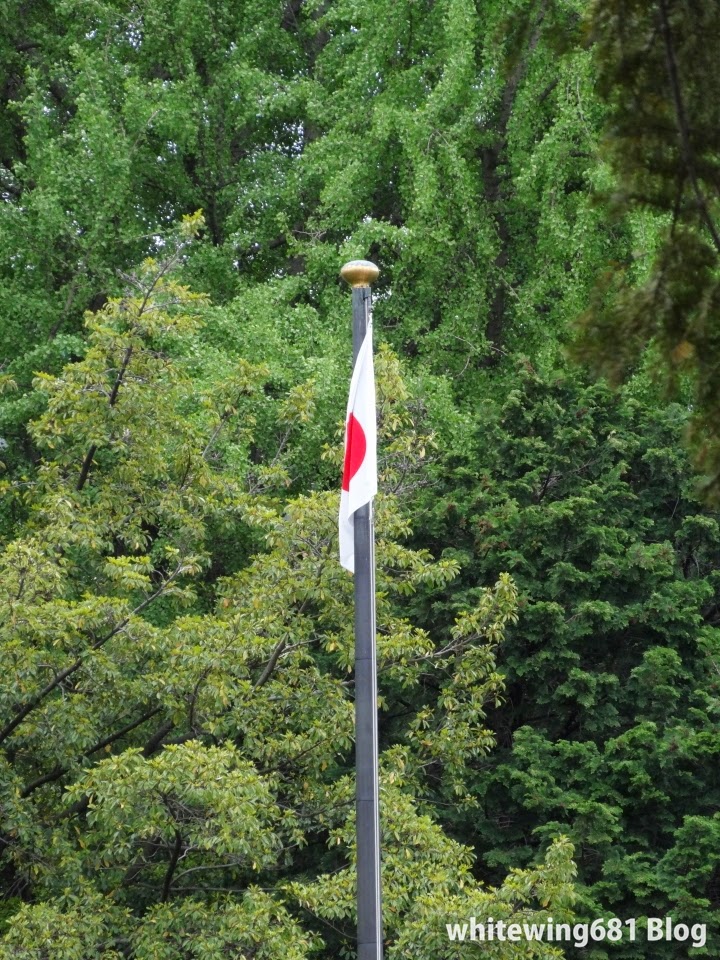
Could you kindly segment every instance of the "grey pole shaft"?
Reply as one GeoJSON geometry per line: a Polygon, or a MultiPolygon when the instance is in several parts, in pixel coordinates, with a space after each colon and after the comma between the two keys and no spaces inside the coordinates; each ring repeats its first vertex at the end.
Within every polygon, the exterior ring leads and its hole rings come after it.
{"type": "MultiPolygon", "coordinates": [[[[377,680],[375,612],[375,571],[372,503],[354,512],[355,576],[355,708],[356,730],[356,829],[357,851],[357,924],[358,960],[382,960],[383,951],[380,867],[377,680]]],[[[357,358],[368,324],[371,293],[369,287],[355,287],[352,292],[353,318],[353,359],[357,358]]]]}

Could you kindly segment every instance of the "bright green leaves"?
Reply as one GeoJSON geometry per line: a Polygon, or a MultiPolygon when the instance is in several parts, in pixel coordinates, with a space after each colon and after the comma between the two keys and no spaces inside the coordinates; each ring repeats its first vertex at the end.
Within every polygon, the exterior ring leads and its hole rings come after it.
{"type": "Polygon", "coordinates": [[[276,805],[271,785],[258,776],[250,762],[243,760],[232,746],[208,747],[192,742],[168,746],[156,757],[147,760],[134,750],[100,762],[84,777],[79,778],[67,793],[69,802],[87,799],[87,836],[80,843],[84,869],[97,874],[102,889],[119,889],[128,869],[141,887],[162,888],[162,900],[182,894],[187,883],[194,890],[197,872],[225,866],[229,875],[246,876],[276,864],[283,843],[277,827],[281,821],[290,836],[292,819],[282,817],[276,805]]]}
{"type": "Polygon", "coordinates": [[[87,956],[101,957],[105,960],[122,960],[124,947],[131,923],[126,911],[81,883],[78,887],[65,890],[56,901],[31,908],[25,907],[14,915],[11,931],[0,945],[0,956],[5,960],[14,957],[24,960],[43,960],[51,956],[61,960],[85,960],[87,956]]]}
{"type": "Polygon", "coordinates": [[[252,888],[239,900],[223,899],[210,909],[204,899],[191,897],[153,908],[139,921],[113,904],[112,899],[95,894],[82,887],[77,893],[68,891],[52,903],[35,910],[22,911],[14,917],[14,931],[0,949],[0,957],[40,960],[51,955],[58,960],[84,960],[89,956],[118,960],[129,955],[141,960],[224,960],[231,951],[243,950],[262,960],[304,960],[317,946],[317,940],[308,933],[268,894],[252,888]]]}
{"type": "Polygon", "coordinates": [[[487,923],[491,918],[509,923],[543,923],[551,915],[556,921],[572,917],[571,910],[575,898],[574,887],[575,866],[572,860],[573,846],[562,836],[547,851],[543,863],[531,870],[513,870],[498,889],[482,888],[471,881],[468,885],[462,881],[439,897],[431,893],[418,899],[416,912],[402,930],[397,942],[389,952],[392,957],[424,958],[430,956],[448,960],[469,955],[502,959],[522,956],[549,960],[563,956],[558,948],[543,941],[522,940],[516,945],[505,942],[466,943],[452,942],[448,935],[448,924],[466,924],[472,916],[480,923],[487,923]]]}
{"type": "Polygon", "coordinates": [[[275,898],[257,889],[251,887],[241,898],[221,900],[209,910],[203,900],[190,898],[154,908],[146,915],[132,939],[133,955],[137,960],[175,960],[179,956],[192,960],[225,960],[231,951],[241,951],[263,960],[304,960],[319,947],[318,939],[306,931],[275,898]]]}
{"type": "MultiPolygon", "coordinates": [[[[670,256],[650,215],[612,222],[588,193],[608,186],[612,173],[596,159],[597,132],[609,108],[596,99],[594,53],[575,44],[583,3],[348,0],[300,4],[151,0],[141,5],[69,2],[8,17],[3,127],[0,293],[7,357],[0,423],[9,480],[2,508],[0,738],[7,752],[1,779],[7,889],[36,904],[19,914],[8,950],[115,953],[150,960],[246,954],[303,957],[315,944],[307,930],[322,930],[329,954],[352,939],[353,586],[336,561],[337,477],[349,369],[349,306],[336,275],[342,260],[368,255],[382,267],[375,300],[382,493],[376,500],[380,688],[390,947],[398,956],[440,957],[471,949],[446,940],[446,913],[505,916],[565,909],[571,868],[567,844],[546,845],[563,832],[577,845],[584,910],[713,901],[715,882],[699,861],[711,858],[717,802],[717,523],[687,497],[687,469],[676,440],[688,406],[659,410],[642,379],[620,398],[553,373],[569,318],[585,307],[593,278],[624,263],[641,294],[618,298],[626,335],[611,344],[622,358],[661,316],[676,370],[712,360],[713,266],[693,227],[678,222],[670,256]],[[205,212],[176,234],[167,225],[200,206],[205,212]],[[702,838],[699,855],[681,856],[694,828],[702,838]],[[517,344],[533,361],[505,362],[517,344]],[[535,863],[504,882],[500,871],[535,863]],[[190,292],[210,291],[218,308],[190,292]],[[471,873],[499,888],[476,888],[471,873]],[[60,887],[78,883],[75,901],[60,887]]],[[[643,44],[626,10],[600,30],[643,44]]],[[[619,130],[633,162],[646,153],[647,137],[619,130]]],[[[681,215],[695,217],[686,182],[681,215]]],[[[659,137],[673,117],[662,100],[659,137]]]]}
{"type": "Polygon", "coordinates": [[[503,574],[493,590],[485,588],[475,609],[460,616],[452,629],[450,642],[427,659],[435,659],[439,689],[435,707],[426,706],[411,723],[410,743],[417,758],[415,762],[428,769],[440,765],[442,787],[460,803],[471,806],[476,802],[467,790],[467,769],[469,764],[488,753],[494,744],[494,738],[485,725],[487,708],[499,705],[505,685],[496,667],[494,647],[503,640],[506,628],[517,621],[517,590],[507,574],[503,574]]]}
{"type": "MultiPolygon", "coordinates": [[[[128,292],[88,318],[85,355],[56,375],[37,376],[47,406],[30,428],[40,453],[33,480],[9,485],[28,515],[2,553],[4,617],[0,643],[10,670],[0,682],[0,741],[9,759],[2,771],[6,871],[39,909],[19,912],[7,949],[31,951],[67,920],[58,942],[68,959],[84,949],[141,957],[219,955],[241,948],[272,956],[298,928],[278,900],[298,908],[286,885],[302,875],[304,910],[348,912],[354,873],[342,856],[352,838],[353,684],[352,582],[337,561],[337,491],[293,491],[296,467],[324,445],[330,465],[341,445],[327,446],[338,417],[330,402],[343,378],[321,357],[307,357],[305,370],[290,365],[280,343],[260,362],[259,330],[239,330],[231,348],[222,353],[213,341],[233,312],[217,314],[171,275],[203,220],[196,214],[181,226],[165,261],[147,260],[127,282],[128,292]],[[339,890],[334,905],[321,893],[327,868],[339,890]],[[273,899],[257,894],[254,884],[275,892],[273,899]],[[99,918],[83,921],[80,903],[99,918]],[[260,949],[261,930],[274,930],[260,949]]],[[[470,855],[434,822],[426,796],[434,790],[468,808],[468,769],[493,746],[484,721],[503,689],[493,654],[517,616],[517,591],[504,574],[441,634],[432,636],[405,614],[406,599],[448,588],[459,572],[458,562],[403,545],[411,529],[401,507],[421,495],[427,461],[438,450],[433,425],[449,394],[431,379],[407,386],[397,356],[381,347],[378,368],[385,493],[376,501],[380,711],[387,716],[388,872],[396,937],[421,898],[469,883],[470,855]]],[[[308,324],[308,313],[284,303],[277,325],[308,324]]],[[[304,956],[314,939],[302,931],[286,954],[304,956]]]]}
{"type": "MultiPolygon", "coordinates": [[[[448,838],[428,816],[421,814],[407,793],[382,781],[381,796],[383,920],[388,956],[406,957],[456,956],[458,948],[448,944],[446,924],[471,916],[520,919],[535,922],[543,916],[538,909],[549,908],[558,917],[570,907],[573,899],[572,880],[574,876],[571,845],[562,839],[548,850],[546,862],[534,870],[513,872],[499,889],[481,888],[471,874],[473,857],[469,849],[448,838]]],[[[321,877],[312,883],[293,883],[287,888],[291,897],[329,923],[340,934],[339,945],[343,955],[352,955],[355,917],[355,885],[352,868],[347,868],[321,877]]],[[[354,838],[354,819],[352,815],[333,834],[333,841],[349,848],[352,863],[355,859],[354,838]]],[[[505,944],[497,947],[493,957],[508,958],[519,956],[518,948],[505,944]]],[[[533,957],[554,957],[558,954],[543,946],[533,957]]],[[[527,956],[527,945],[522,945],[522,956],[527,956]]]]}

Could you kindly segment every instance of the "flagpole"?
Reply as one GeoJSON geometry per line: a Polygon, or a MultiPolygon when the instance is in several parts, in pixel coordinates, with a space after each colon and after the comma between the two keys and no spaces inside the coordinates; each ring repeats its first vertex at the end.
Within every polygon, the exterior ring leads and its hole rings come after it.
{"type": "MultiPolygon", "coordinates": [[[[357,881],[357,960],[383,960],[380,859],[377,678],[375,612],[375,569],[372,501],[354,513],[355,660],[356,811],[357,881]]],[[[344,264],[340,274],[352,286],[353,343],[353,365],[356,360],[365,336],[370,317],[371,295],[370,284],[380,275],[377,266],[369,261],[359,260],[344,264]]]]}

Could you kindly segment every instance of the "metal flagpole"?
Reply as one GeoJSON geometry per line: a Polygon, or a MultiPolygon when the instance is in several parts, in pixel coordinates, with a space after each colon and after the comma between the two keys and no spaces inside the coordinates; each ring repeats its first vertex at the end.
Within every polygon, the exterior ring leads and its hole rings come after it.
{"type": "MultiPolygon", "coordinates": [[[[356,510],[354,516],[355,586],[355,719],[356,741],[356,827],[357,861],[357,960],[382,960],[383,952],[380,867],[379,797],[375,603],[375,570],[372,502],[356,510]]],[[[371,298],[370,284],[380,275],[377,266],[367,260],[347,262],[340,274],[352,287],[353,337],[353,364],[357,358],[369,321],[371,298]]]]}

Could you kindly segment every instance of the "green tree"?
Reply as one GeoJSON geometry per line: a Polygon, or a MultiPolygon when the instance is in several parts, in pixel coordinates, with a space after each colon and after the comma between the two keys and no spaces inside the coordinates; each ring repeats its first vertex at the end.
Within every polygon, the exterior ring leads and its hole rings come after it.
{"type": "MultiPolygon", "coordinates": [[[[488,716],[498,746],[487,756],[478,758],[468,785],[481,813],[456,816],[455,830],[474,841],[491,878],[511,865],[532,864],[549,838],[566,833],[577,847],[582,917],[671,915],[717,925],[720,860],[716,843],[718,711],[717,644],[719,529],[717,516],[707,513],[692,495],[693,479],[679,442],[687,414],[681,407],[648,407],[640,388],[614,395],[606,385],[589,385],[568,374],[545,377],[523,363],[510,381],[504,399],[484,405],[474,438],[450,465],[442,492],[434,488],[422,543],[462,566],[451,590],[434,595],[420,620],[438,627],[496,570],[509,570],[519,589],[519,623],[508,632],[498,654],[506,689],[502,705],[488,716]]],[[[677,943],[627,944],[578,951],[578,957],[677,957],[677,943]]]]}
{"type": "Polygon", "coordinates": [[[84,309],[119,291],[117,273],[152,252],[158,235],[182,214],[205,210],[207,237],[191,256],[190,276],[219,303],[279,274],[296,279],[296,295],[331,312],[326,292],[335,293],[336,266],[351,253],[371,253],[384,265],[382,285],[393,293],[377,307],[398,345],[453,373],[496,357],[516,332],[541,344],[548,323],[557,331],[580,305],[598,260],[612,256],[616,236],[588,202],[587,188],[593,181],[595,135],[602,111],[593,95],[592,57],[571,44],[584,3],[521,1],[510,15],[505,4],[488,1],[480,13],[465,0],[446,0],[427,6],[378,0],[363,3],[222,5],[155,0],[140,7],[118,2],[82,3],[68,0],[46,25],[41,8],[18,11],[16,29],[34,37],[29,49],[10,28],[4,117],[14,130],[15,149],[7,161],[8,195],[0,219],[5,260],[1,274],[6,307],[18,327],[5,349],[8,358],[79,327],[84,309]],[[560,42],[571,47],[565,58],[558,56],[560,42]]]}
{"type": "MultiPolygon", "coordinates": [[[[352,583],[336,562],[336,493],[288,494],[285,453],[279,448],[271,462],[250,452],[271,369],[227,355],[221,381],[200,352],[206,303],[170,275],[201,220],[184,222],[177,251],[161,262],[148,261],[128,280],[129,292],[88,317],[86,355],[56,376],[37,377],[47,410],[29,429],[42,455],[32,479],[7,485],[6,494],[20,498],[26,516],[0,556],[4,625],[0,639],[7,669],[0,684],[3,874],[6,891],[23,899],[0,945],[1,957],[221,957],[231,950],[303,957],[323,943],[349,950],[353,941],[352,667],[352,583]],[[223,534],[240,538],[235,553],[215,552],[223,534]]],[[[452,581],[458,565],[399,545],[409,526],[399,511],[397,492],[378,499],[378,607],[382,708],[395,718],[383,744],[385,867],[388,936],[399,952],[411,925],[438,914],[450,895],[455,913],[473,908],[529,919],[570,908],[574,867],[566,840],[550,848],[546,864],[519,874],[496,892],[479,891],[471,873],[472,852],[444,834],[423,798],[429,767],[457,795],[470,762],[492,745],[483,718],[502,690],[493,652],[516,612],[515,587],[504,574],[436,640],[399,614],[398,598],[452,581]]],[[[381,352],[383,428],[388,446],[388,481],[402,472],[396,460],[411,431],[395,360],[381,352]]],[[[287,422],[312,416],[308,393],[288,389],[276,411],[284,444],[287,422]]],[[[558,956],[543,946],[537,956],[558,956]]],[[[519,956],[510,945],[500,956],[519,956]]]]}
{"type": "Polygon", "coordinates": [[[597,20],[598,54],[584,47],[581,0],[302,3],[68,2],[51,6],[11,4],[5,20],[0,285],[3,355],[0,429],[9,485],[0,520],[10,604],[28,617],[7,621],[9,662],[19,670],[20,691],[5,678],[7,836],[5,890],[26,900],[4,947],[8,953],[45,940],[77,953],[87,942],[143,956],[192,935],[203,950],[256,949],[251,930],[277,929],[303,953],[321,936],[327,953],[350,948],[352,933],[350,586],[335,566],[333,540],[340,418],[349,374],[347,301],[339,295],[338,267],[352,256],[371,256],[383,267],[376,293],[384,497],[378,501],[385,787],[391,950],[451,956],[466,948],[445,938],[443,913],[567,908],[568,846],[550,839],[567,832],[580,853],[581,910],[715,910],[714,748],[717,519],[694,501],[678,436],[689,403],[667,410],[641,376],[618,398],[559,369],[574,316],[587,309],[597,276],[628,262],[633,285],[662,242],[655,217],[636,211],[616,219],[592,198],[617,176],[598,153],[600,130],[618,109],[594,90],[612,21],[597,20]],[[175,245],[172,223],[200,208],[207,218],[200,240],[176,256],[175,272],[144,298],[175,245]],[[243,817],[219,784],[227,778],[245,805],[243,817]],[[189,298],[187,287],[208,292],[215,306],[189,298]],[[252,842],[262,854],[254,868],[241,844],[252,842]]]}
{"type": "Polygon", "coordinates": [[[635,0],[629,3],[600,0],[594,5],[591,23],[599,85],[609,107],[603,154],[612,166],[614,180],[606,198],[618,210],[633,211],[637,241],[632,255],[609,267],[582,322],[578,353],[619,382],[637,368],[649,344],[654,344],[653,361],[666,388],[693,406],[689,433],[697,463],[703,474],[706,493],[717,505],[720,488],[720,406],[720,362],[718,321],[720,236],[719,216],[720,152],[715,107],[720,91],[712,52],[720,39],[720,12],[713,2],[690,3],[683,0],[635,0]]]}

